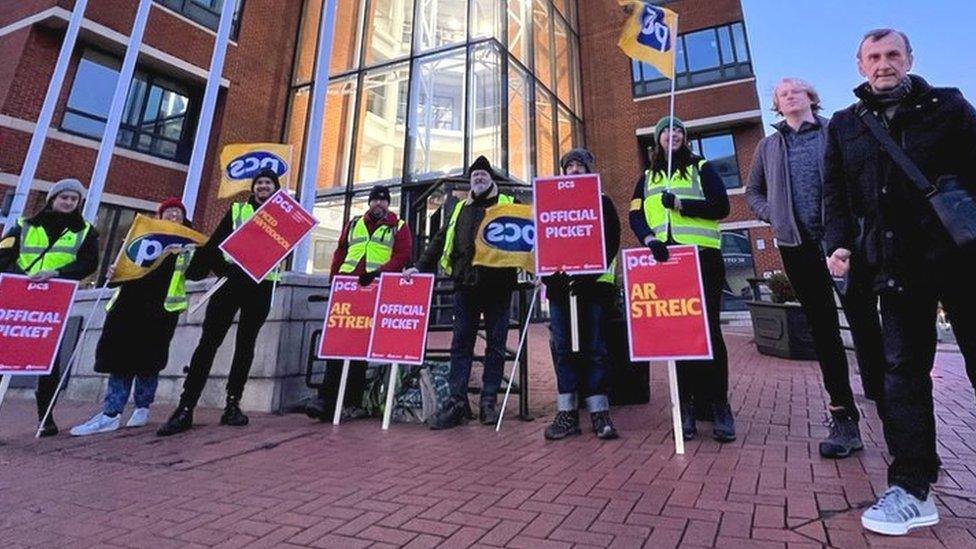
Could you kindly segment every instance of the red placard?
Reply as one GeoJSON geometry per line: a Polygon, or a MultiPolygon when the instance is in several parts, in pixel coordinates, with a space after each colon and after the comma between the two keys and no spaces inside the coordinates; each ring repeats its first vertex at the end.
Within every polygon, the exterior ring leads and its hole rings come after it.
{"type": "Polygon", "coordinates": [[[712,352],[697,246],[670,246],[670,259],[664,263],[656,262],[647,248],[623,249],[624,277],[630,356],[632,360],[691,360],[712,358],[712,352]]]}
{"type": "Polygon", "coordinates": [[[244,223],[221,243],[219,248],[227,254],[256,282],[262,281],[298,244],[319,222],[284,190],[279,190],[261,205],[250,219],[244,223]]]}
{"type": "Polygon", "coordinates": [[[46,375],[50,373],[57,355],[78,282],[52,279],[45,282],[32,282],[26,276],[5,274],[0,274],[0,374],[19,375],[46,375]]]}
{"type": "Polygon", "coordinates": [[[358,277],[340,275],[332,278],[327,315],[324,322],[323,331],[317,358],[331,358],[364,360],[368,358],[369,344],[372,331],[372,319],[378,295],[378,284],[374,282],[367,286],[359,286],[358,277]]]}
{"type": "Polygon", "coordinates": [[[401,274],[385,273],[380,277],[379,294],[373,319],[373,327],[369,351],[369,359],[411,364],[422,364],[426,346],[427,332],[431,299],[434,285],[434,276],[429,274],[414,274],[408,282],[401,274]]]}
{"type": "Polygon", "coordinates": [[[594,274],[606,272],[607,263],[603,232],[603,217],[600,179],[598,173],[572,176],[540,177],[533,180],[534,214],[536,233],[535,259],[536,275],[542,276],[561,271],[570,274],[594,274]]]}

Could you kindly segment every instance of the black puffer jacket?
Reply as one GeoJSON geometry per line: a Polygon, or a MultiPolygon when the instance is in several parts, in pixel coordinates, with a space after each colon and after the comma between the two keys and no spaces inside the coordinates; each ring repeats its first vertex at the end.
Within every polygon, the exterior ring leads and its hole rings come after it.
{"type": "MultiPolygon", "coordinates": [[[[838,248],[853,250],[855,264],[863,263],[874,274],[872,283],[876,289],[891,287],[911,288],[924,274],[925,265],[959,252],[927,200],[894,163],[856,113],[859,103],[835,113],[829,124],[824,180],[825,242],[828,255],[838,248]]],[[[935,88],[919,77],[911,75],[912,91],[898,107],[888,124],[892,136],[929,180],[935,182],[941,175],[956,174],[971,193],[976,193],[976,111],[956,88],[935,88]]],[[[854,92],[873,113],[871,97],[866,84],[854,92]]]]}

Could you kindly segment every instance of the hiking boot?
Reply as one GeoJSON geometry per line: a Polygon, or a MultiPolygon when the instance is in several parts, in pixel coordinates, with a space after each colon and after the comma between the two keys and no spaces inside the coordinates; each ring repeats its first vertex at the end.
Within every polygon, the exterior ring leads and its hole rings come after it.
{"type": "Polygon", "coordinates": [[[887,489],[877,502],[863,513],[861,518],[862,526],[867,530],[881,534],[895,536],[904,535],[913,528],[936,525],[939,521],[939,515],[931,494],[923,501],[908,493],[902,487],[892,486],[887,489]]]}
{"type": "Polygon", "coordinates": [[[603,411],[599,412],[590,413],[591,419],[591,423],[594,431],[598,439],[608,440],[617,439],[619,435],[613,424],[609,411],[603,411]]]}
{"type": "Polygon", "coordinates": [[[172,414],[164,425],[157,430],[157,436],[171,436],[188,430],[192,427],[193,421],[193,409],[182,405],[180,405],[172,414]]]}
{"type": "Polygon", "coordinates": [[[860,434],[858,420],[844,408],[840,410],[832,410],[825,423],[829,430],[829,436],[819,444],[819,452],[822,457],[833,459],[840,459],[848,457],[854,452],[863,449],[863,445],[860,434]]]}
{"type": "Polygon", "coordinates": [[[220,419],[220,424],[227,426],[245,426],[249,424],[249,419],[241,410],[239,406],[240,398],[228,395],[226,401],[225,407],[220,419]]]}
{"type": "Polygon", "coordinates": [[[70,434],[74,436],[83,436],[114,431],[120,428],[120,414],[112,417],[100,412],[84,423],[76,426],[70,430],[70,434]]]}
{"type": "Polygon", "coordinates": [[[455,399],[452,399],[433,417],[429,423],[430,430],[440,430],[452,428],[460,425],[468,420],[468,408],[466,404],[455,399]]]}
{"type": "Polygon", "coordinates": [[[545,429],[544,438],[548,440],[559,440],[572,435],[577,435],[581,434],[579,422],[579,413],[577,409],[570,411],[558,411],[552,423],[545,429]]]}
{"type": "Polygon", "coordinates": [[[148,424],[150,409],[147,407],[143,408],[136,408],[125,425],[128,428],[133,428],[142,427],[148,424]]]}
{"type": "Polygon", "coordinates": [[[320,421],[331,421],[334,413],[334,404],[331,404],[325,400],[322,396],[316,396],[305,405],[304,412],[310,419],[316,419],[320,421]]]}
{"type": "Polygon", "coordinates": [[[341,413],[341,420],[344,421],[354,420],[369,417],[369,413],[364,409],[360,407],[354,406],[350,406],[348,407],[344,407],[341,413]]]}
{"type": "Polygon", "coordinates": [[[690,402],[686,403],[682,403],[680,407],[681,412],[682,434],[684,440],[689,441],[697,437],[696,419],[694,405],[690,402]]]}
{"type": "Polygon", "coordinates": [[[480,404],[479,421],[482,425],[496,425],[499,418],[499,413],[496,407],[496,402],[484,402],[480,404]]]}
{"type": "Polygon", "coordinates": [[[713,439],[722,443],[733,442],[736,438],[734,420],[730,406],[727,401],[720,403],[713,403],[712,407],[714,416],[713,433],[713,439]]]}

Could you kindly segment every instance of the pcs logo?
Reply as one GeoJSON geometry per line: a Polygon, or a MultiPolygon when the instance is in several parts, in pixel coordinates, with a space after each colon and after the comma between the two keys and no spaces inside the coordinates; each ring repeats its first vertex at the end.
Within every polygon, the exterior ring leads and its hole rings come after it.
{"type": "Polygon", "coordinates": [[[277,155],[266,151],[252,151],[239,156],[227,164],[226,171],[226,175],[229,180],[244,180],[251,179],[263,169],[272,169],[279,177],[288,172],[289,167],[286,161],[277,155]]]}
{"type": "Polygon", "coordinates": [[[165,252],[171,248],[181,248],[194,242],[189,238],[166,234],[146,234],[135,239],[125,250],[126,257],[131,261],[140,267],[147,267],[151,265],[165,252]]]}
{"type": "Polygon", "coordinates": [[[535,244],[535,228],[532,220],[515,217],[503,216],[489,222],[484,229],[483,240],[491,247],[507,252],[531,252],[535,244]]]}
{"type": "Polygon", "coordinates": [[[641,31],[637,38],[638,42],[643,45],[662,52],[671,51],[673,42],[670,30],[666,23],[664,11],[659,8],[645,4],[644,10],[641,16],[641,31]]]}

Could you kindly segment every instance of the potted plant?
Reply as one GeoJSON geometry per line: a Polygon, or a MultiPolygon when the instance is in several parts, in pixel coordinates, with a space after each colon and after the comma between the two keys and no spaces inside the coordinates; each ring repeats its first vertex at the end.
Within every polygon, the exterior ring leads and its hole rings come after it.
{"type": "Polygon", "coordinates": [[[815,360],[817,357],[809,324],[788,278],[782,273],[775,273],[767,279],[750,279],[754,299],[747,302],[754,331],[754,340],[760,353],[765,355],[797,360],[815,360]],[[766,294],[760,290],[760,285],[765,285],[768,289],[769,300],[762,299],[766,294]]]}

